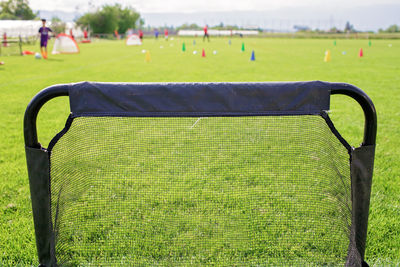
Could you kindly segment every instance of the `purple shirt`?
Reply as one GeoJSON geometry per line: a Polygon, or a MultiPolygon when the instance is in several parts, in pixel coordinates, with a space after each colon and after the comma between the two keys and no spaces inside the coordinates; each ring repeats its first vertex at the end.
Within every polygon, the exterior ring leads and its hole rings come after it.
{"type": "Polygon", "coordinates": [[[50,28],[46,27],[41,27],[39,30],[40,35],[41,33],[41,42],[47,42],[49,35],[48,37],[48,32],[52,32],[52,30],[50,28]]]}

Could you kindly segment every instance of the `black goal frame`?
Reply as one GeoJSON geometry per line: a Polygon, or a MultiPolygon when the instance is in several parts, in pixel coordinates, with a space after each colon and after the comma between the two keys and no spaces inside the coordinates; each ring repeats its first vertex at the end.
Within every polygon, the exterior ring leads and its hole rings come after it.
{"type": "MultiPolygon", "coordinates": [[[[286,93],[292,96],[302,94],[302,90],[296,90],[306,88],[323,87],[327,95],[345,95],[355,100],[362,108],[365,118],[363,140],[359,147],[351,148],[350,157],[350,162],[352,202],[352,224],[353,240],[349,241],[355,245],[349,251],[346,266],[358,266],[365,263],[364,258],[367,234],[369,208],[377,129],[377,117],[374,105],[369,96],[356,86],[344,83],[333,83],[312,81],[310,82],[280,83],[203,83],[171,84],[150,84],[155,86],[159,85],[163,88],[173,88],[177,86],[184,85],[188,90],[208,86],[215,88],[222,87],[230,89],[231,87],[244,86],[249,89],[262,85],[268,87],[291,88],[286,93]],[[359,257],[354,256],[355,252],[359,257]]],[[[39,143],[36,123],[38,114],[43,105],[50,100],[58,97],[71,95],[71,90],[76,84],[65,84],[48,87],[37,94],[28,105],[24,117],[23,128],[32,203],[36,241],[40,265],[47,266],[57,265],[54,261],[54,244],[50,213],[48,207],[50,207],[49,188],[49,171],[50,167],[48,150],[39,143]]],[[[81,88],[91,83],[79,83],[81,88]]],[[[116,88],[120,88],[123,84],[112,84],[116,88]]],[[[189,116],[185,112],[176,116],[189,116]]],[[[135,84],[141,86],[147,84],[135,84]]],[[[165,113],[167,117],[172,115],[165,113]]]]}

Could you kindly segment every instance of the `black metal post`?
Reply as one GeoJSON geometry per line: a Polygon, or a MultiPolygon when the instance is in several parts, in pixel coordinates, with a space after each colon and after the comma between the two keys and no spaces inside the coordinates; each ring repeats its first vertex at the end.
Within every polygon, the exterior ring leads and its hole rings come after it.
{"type": "Polygon", "coordinates": [[[339,94],[346,95],[352,98],[358,102],[362,108],[364,113],[365,119],[364,130],[364,134],[362,146],[375,145],[376,141],[377,123],[377,119],[376,110],[372,101],[365,92],[355,86],[349,84],[343,83],[331,83],[331,95],[339,94]]]}
{"type": "Polygon", "coordinates": [[[48,101],[56,97],[63,96],[68,96],[69,92],[69,85],[55,85],[42,90],[30,101],[25,112],[24,119],[24,138],[26,147],[37,148],[41,147],[39,141],[38,143],[36,122],[38,113],[41,107],[48,101]]]}

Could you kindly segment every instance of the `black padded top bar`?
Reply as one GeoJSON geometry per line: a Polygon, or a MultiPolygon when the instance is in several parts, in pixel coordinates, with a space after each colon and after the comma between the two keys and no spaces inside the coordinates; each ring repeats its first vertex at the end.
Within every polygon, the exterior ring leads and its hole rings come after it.
{"type": "Polygon", "coordinates": [[[172,115],[208,114],[213,116],[226,115],[243,115],[247,114],[280,115],[309,115],[319,114],[324,110],[329,110],[330,94],[330,83],[317,81],[309,82],[267,83],[121,83],[99,83],[85,82],[68,85],[69,89],[71,112],[74,117],[85,116],[143,116],[150,115],[155,116],[172,115]]]}

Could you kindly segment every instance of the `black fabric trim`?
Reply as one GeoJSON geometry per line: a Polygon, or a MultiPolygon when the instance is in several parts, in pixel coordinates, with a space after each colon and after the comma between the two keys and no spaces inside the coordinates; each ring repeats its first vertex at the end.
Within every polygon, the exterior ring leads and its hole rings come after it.
{"type": "Polygon", "coordinates": [[[271,111],[267,112],[223,112],[219,113],[211,112],[109,112],[87,113],[72,113],[71,116],[72,118],[83,117],[230,117],[253,116],[285,116],[308,115],[320,115],[321,112],[315,112],[315,113],[299,111],[290,111],[286,112],[282,111],[271,111]]]}
{"type": "Polygon", "coordinates": [[[331,131],[343,145],[347,150],[350,156],[353,150],[353,148],[341,135],[335,127],[328,114],[326,111],[322,111],[320,115],[324,118],[331,131]]]}
{"type": "Polygon", "coordinates": [[[218,115],[222,114],[261,113],[270,113],[274,115],[287,114],[317,114],[324,110],[328,110],[330,102],[330,83],[315,81],[309,82],[281,82],[259,83],[100,83],[86,82],[71,84],[69,91],[71,112],[79,116],[89,116],[93,114],[126,114],[125,116],[132,114],[142,113],[165,114],[170,113],[187,115],[193,113],[201,113],[218,115]]]}
{"type": "Polygon", "coordinates": [[[368,263],[364,261],[362,263],[362,267],[369,267],[368,263]]]}
{"type": "Polygon", "coordinates": [[[50,165],[49,164],[49,153],[45,149],[37,148],[25,147],[28,171],[31,196],[32,208],[38,257],[40,264],[48,266],[52,266],[55,261],[53,251],[54,253],[54,236],[52,227],[51,216],[50,186],[49,185],[50,181],[49,172],[50,165]]]}
{"type": "MultiPolygon", "coordinates": [[[[54,146],[58,141],[69,129],[72,123],[73,119],[73,117],[71,113],[68,117],[64,127],[56,136],[52,138],[47,149],[48,152],[51,153],[51,151],[54,146]]],[[[50,154],[49,155],[50,157],[50,154]]]]}
{"type": "Polygon", "coordinates": [[[370,145],[368,146],[362,146],[354,149],[352,153],[352,159],[350,169],[351,169],[352,189],[352,231],[354,234],[353,239],[362,261],[364,258],[366,244],[368,223],[370,200],[372,181],[373,171],[374,165],[375,145],[370,145]]]}

